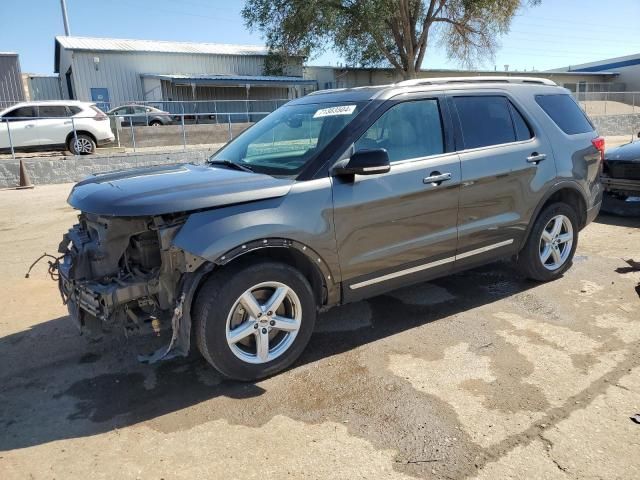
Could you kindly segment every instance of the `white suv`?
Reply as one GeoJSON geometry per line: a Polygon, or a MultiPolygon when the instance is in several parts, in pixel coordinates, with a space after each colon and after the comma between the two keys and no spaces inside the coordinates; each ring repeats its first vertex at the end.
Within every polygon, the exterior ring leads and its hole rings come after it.
{"type": "Polygon", "coordinates": [[[109,117],[93,103],[76,101],[45,101],[41,102],[27,102],[19,103],[0,112],[0,150],[10,149],[12,147],[22,149],[68,149],[74,154],[89,154],[94,152],[97,145],[101,145],[112,142],[115,138],[110,126],[109,117]]]}

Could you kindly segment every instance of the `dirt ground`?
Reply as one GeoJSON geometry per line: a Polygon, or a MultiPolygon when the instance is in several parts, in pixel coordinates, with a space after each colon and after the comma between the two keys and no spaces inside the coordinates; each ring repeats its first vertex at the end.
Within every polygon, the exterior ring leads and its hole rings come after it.
{"type": "Polygon", "coordinates": [[[55,185],[23,191],[0,191],[0,250],[2,254],[0,333],[0,470],[2,479],[81,479],[307,478],[374,479],[447,478],[640,479],[640,427],[629,418],[640,411],[640,276],[625,260],[640,261],[640,220],[603,216],[581,233],[575,264],[562,279],[543,285],[525,281],[508,261],[335,309],[323,315],[303,357],[289,371],[253,385],[224,381],[201,359],[175,360],[152,366],[139,364],[134,354],[150,347],[140,339],[110,338],[94,345],[77,336],[43,263],[25,280],[25,269],[41,252],[54,252],[62,234],[75,218],[65,199],[71,185],[55,185]]]}

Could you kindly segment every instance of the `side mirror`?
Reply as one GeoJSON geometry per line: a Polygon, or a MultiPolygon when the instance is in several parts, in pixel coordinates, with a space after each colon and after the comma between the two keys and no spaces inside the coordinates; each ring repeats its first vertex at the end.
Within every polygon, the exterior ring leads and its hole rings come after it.
{"type": "Polygon", "coordinates": [[[344,166],[337,167],[333,170],[335,175],[371,175],[385,173],[390,170],[390,163],[388,154],[386,149],[378,149],[360,150],[355,152],[344,166]]]}

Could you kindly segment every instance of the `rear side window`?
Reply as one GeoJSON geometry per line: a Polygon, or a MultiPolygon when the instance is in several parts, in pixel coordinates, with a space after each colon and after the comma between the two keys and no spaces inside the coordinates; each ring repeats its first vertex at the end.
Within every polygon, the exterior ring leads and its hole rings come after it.
{"type": "Polygon", "coordinates": [[[75,115],[81,112],[82,110],[82,109],[76,106],[68,106],[68,108],[72,115],[75,115]]]}
{"type": "Polygon", "coordinates": [[[462,97],[453,97],[453,99],[461,124],[465,149],[470,149],[509,143],[528,139],[532,137],[531,130],[522,116],[506,97],[498,96],[492,96],[462,97]]]}
{"type": "Polygon", "coordinates": [[[355,144],[355,150],[383,148],[387,150],[391,163],[409,159],[420,158],[443,153],[444,149],[443,131],[438,101],[434,99],[408,101],[393,106],[380,117],[355,144]]]}
{"type": "Polygon", "coordinates": [[[546,113],[557,125],[561,129],[567,134],[570,135],[592,132],[594,129],[587,117],[569,94],[555,94],[551,95],[535,95],[536,101],[546,113]]]}
{"type": "Polygon", "coordinates": [[[523,117],[517,109],[509,102],[510,111],[512,116],[515,130],[516,136],[517,141],[522,141],[527,140],[533,137],[532,131],[527,123],[523,117]]]}
{"type": "Polygon", "coordinates": [[[65,117],[69,116],[67,110],[65,106],[51,105],[40,105],[39,108],[39,116],[49,118],[56,117],[54,118],[65,117]]]}

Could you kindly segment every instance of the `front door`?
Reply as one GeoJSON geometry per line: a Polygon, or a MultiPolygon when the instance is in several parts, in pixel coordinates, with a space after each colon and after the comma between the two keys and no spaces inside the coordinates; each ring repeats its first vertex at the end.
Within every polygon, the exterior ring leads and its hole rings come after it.
{"type": "Polygon", "coordinates": [[[25,106],[16,108],[6,113],[3,117],[2,133],[0,133],[0,148],[10,148],[11,144],[15,147],[36,147],[40,145],[40,136],[36,128],[37,109],[32,106],[25,106]]]}
{"type": "Polygon", "coordinates": [[[354,145],[354,151],[361,149],[386,148],[392,166],[388,173],[368,176],[357,176],[353,179],[336,177],[333,183],[335,228],[345,299],[353,300],[425,278],[443,274],[452,269],[458,236],[456,224],[460,179],[460,162],[443,127],[443,118],[447,118],[440,98],[428,98],[397,103],[389,108],[354,145]]]}
{"type": "Polygon", "coordinates": [[[453,117],[459,119],[459,130],[462,134],[460,152],[462,183],[460,194],[458,254],[455,267],[468,267],[516,252],[523,240],[529,220],[544,191],[541,187],[556,175],[552,151],[542,132],[516,102],[505,94],[486,93],[480,94],[467,93],[451,97],[453,117]]]}

